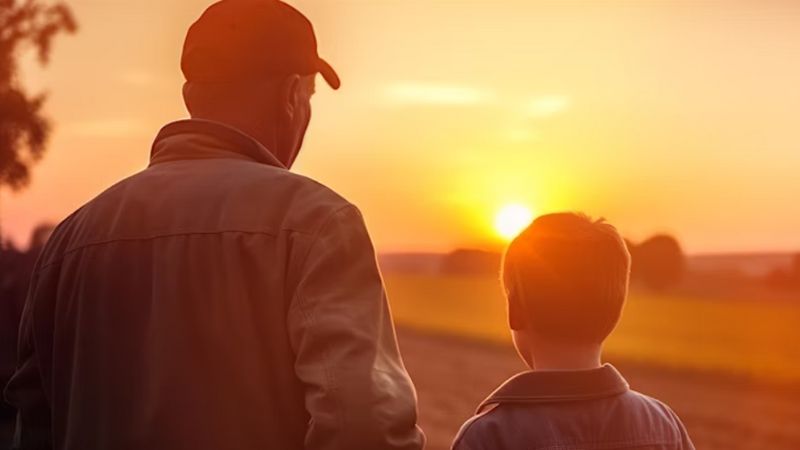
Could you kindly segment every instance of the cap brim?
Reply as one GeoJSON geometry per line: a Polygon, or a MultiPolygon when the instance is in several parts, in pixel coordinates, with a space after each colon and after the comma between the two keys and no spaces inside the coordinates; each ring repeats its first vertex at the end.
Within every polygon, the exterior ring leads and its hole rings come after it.
{"type": "Polygon", "coordinates": [[[338,75],[331,65],[324,60],[319,58],[317,62],[317,69],[318,73],[322,76],[332,89],[336,90],[340,88],[341,83],[340,79],[338,75]]]}

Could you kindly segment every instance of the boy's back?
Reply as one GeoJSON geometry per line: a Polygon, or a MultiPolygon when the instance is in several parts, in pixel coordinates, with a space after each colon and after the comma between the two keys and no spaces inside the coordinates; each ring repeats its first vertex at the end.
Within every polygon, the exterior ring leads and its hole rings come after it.
{"type": "Polygon", "coordinates": [[[485,449],[504,450],[604,450],[629,449],[652,450],[683,450],[694,449],[683,426],[671,409],[659,401],[629,389],[625,380],[612,366],[606,365],[599,369],[580,371],[557,371],[525,372],[510,379],[487,398],[479,408],[478,415],[464,425],[453,445],[453,450],[481,450],[485,449]]]}
{"type": "Polygon", "coordinates": [[[617,450],[628,449],[651,450],[694,450],[691,440],[677,416],[664,403],[630,390],[626,381],[612,366],[601,364],[603,343],[619,322],[627,295],[631,260],[625,242],[614,227],[601,220],[595,221],[582,214],[562,213],[541,216],[510,243],[503,260],[502,279],[508,303],[508,319],[514,344],[520,356],[532,370],[515,376],[500,387],[479,407],[478,415],[465,424],[452,446],[456,450],[617,450]]]}

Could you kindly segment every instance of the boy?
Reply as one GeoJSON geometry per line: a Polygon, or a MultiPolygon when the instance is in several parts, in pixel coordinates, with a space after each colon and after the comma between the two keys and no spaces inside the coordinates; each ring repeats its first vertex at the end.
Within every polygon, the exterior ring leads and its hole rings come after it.
{"type": "Polygon", "coordinates": [[[563,213],[540,217],[510,244],[504,259],[502,278],[508,301],[508,316],[514,342],[519,354],[531,370],[513,377],[501,386],[481,404],[476,415],[463,426],[453,445],[453,450],[513,449],[582,450],[602,449],[693,450],[693,445],[683,425],[673,411],[661,402],[629,389],[627,382],[610,364],[601,365],[602,343],[618,323],[628,290],[630,259],[625,243],[614,227],[600,220],[595,222],[583,215],[563,213]]]}

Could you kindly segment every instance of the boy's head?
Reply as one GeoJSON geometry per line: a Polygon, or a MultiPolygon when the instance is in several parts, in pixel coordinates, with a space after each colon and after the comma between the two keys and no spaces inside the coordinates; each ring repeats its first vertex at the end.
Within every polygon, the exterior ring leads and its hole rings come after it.
{"type": "Polygon", "coordinates": [[[628,291],[630,256],[624,241],[614,227],[601,220],[594,221],[582,214],[562,213],[539,217],[508,246],[503,262],[502,277],[509,304],[509,322],[517,341],[523,334],[523,340],[533,339],[567,345],[600,345],[616,326],[628,291]]]}

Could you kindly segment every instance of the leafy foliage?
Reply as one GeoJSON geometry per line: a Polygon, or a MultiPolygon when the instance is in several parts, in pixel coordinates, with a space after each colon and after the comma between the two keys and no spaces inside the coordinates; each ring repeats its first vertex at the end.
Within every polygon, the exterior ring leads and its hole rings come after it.
{"type": "Polygon", "coordinates": [[[0,0],[0,187],[7,186],[15,190],[24,187],[30,181],[30,167],[43,156],[50,129],[50,122],[41,114],[46,95],[32,95],[25,90],[18,78],[18,58],[24,50],[34,50],[41,64],[47,64],[54,37],[60,33],[74,33],[78,27],[70,8],[64,3],[44,4],[38,0],[0,0]]]}

